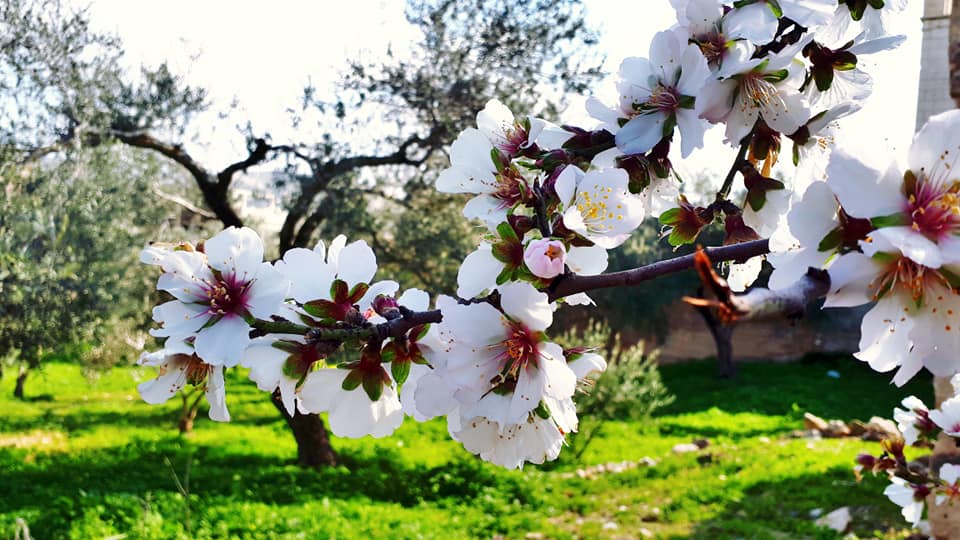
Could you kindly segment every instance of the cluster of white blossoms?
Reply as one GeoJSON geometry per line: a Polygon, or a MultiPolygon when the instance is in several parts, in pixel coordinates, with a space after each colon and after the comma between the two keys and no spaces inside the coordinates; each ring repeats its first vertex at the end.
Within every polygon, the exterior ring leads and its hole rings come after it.
{"type": "Polygon", "coordinates": [[[957,503],[960,499],[960,465],[951,463],[929,464],[932,470],[909,463],[904,455],[904,448],[908,446],[932,447],[941,434],[957,439],[960,438],[960,375],[955,375],[951,380],[955,396],[943,401],[937,409],[930,409],[918,397],[910,396],[901,401],[904,408],[894,408],[893,416],[901,435],[899,439],[883,441],[884,454],[877,456],[862,454],[857,458],[858,464],[855,468],[858,475],[867,472],[886,474],[891,482],[883,492],[891,501],[900,506],[903,517],[915,528],[921,520],[926,503],[938,506],[957,503]]]}
{"type": "MultiPolygon", "coordinates": [[[[723,222],[726,245],[770,237],[771,289],[788,287],[812,268],[827,269],[832,283],[826,306],[837,307],[876,302],[863,321],[859,357],[881,372],[899,368],[893,380],[900,385],[924,367],[941,376],[960,372],[954,353],[960,345],[960,243],[960,179],[952,172],[960,149],[960,113],[940,114],[919,132],[905,164],[865,164],[860,154],[833,146],[843,118],[858,111],[872,87],[861,57],[897,47],[904,38],[885,33],[888,16],[904,8],[905,1],[791,0],[671,0],[678,23],[654,36],[647,57],[628,58],[621,63],[615,103],[591,97],[586,106],[596,125],[580,128],[515,114],[493,99],[449,147],[450,166],[435,181],[439,192],[470,194],[463,216],[483,222],[483,238],[458,269],[456,297],[401,289],[392,281],[375,281],[376,257],[363,241],[348,244],[343,236],[313,249],[292,248],[278,262],[264,262],[262,242],[253,230],[230,228],[201,244],[147,248],[142,259],[161,268],[158,288],[173,298],[154,309],[155,336],[166,340],[162,350],[142,355],[142,363],[161,367],[159,377],[139,387],[148,403],[162,403],[187,383],[205,387],[214,420],[227,420],[223,368],[243,364],[260,389],[274,393],[289,413],[328,413],[333,433],[349,437],[390,435],[408,415],[419,421],[445,415],[451,435],[481,458],[509,468],[556,459],[568,434],[577,430],[576,395],[588,387],[585,380],[606,368],[604,359],[584,348],[565,350],[549,338],[555,311],[569,305],[593,305],[586,293],[558,295],[564,281],[604,273],[610,250],[622,245],[647,217],[658,218],[671,245],[690,243],[711,223],[723,222]],[[704,132],[718,125],[738,155],[710,203],[700,206],[680,195],[671,159],[685,158],[704,144],[704,132]],[[792,166],[792,178],[772,174],[783,160],[792,166]],[[792,144],[791,159],[780,160],[781,146],[792,144]],[[739,174],[743,190],[732,189],[739,174]]],[[[730,267],[729,286],[740,291],[756,279],[764,259],[757,257],[730,267]]]]}

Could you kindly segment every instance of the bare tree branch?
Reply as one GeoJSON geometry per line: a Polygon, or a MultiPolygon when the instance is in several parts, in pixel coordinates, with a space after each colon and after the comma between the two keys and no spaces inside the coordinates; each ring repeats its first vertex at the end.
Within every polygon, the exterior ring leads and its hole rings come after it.
{"type": "MultiPolygon", "coordinates": [[[[591,276],[583,276],[568,274],[555,281],[548,292],[551,301],[578,293],[604,288],[630,286],[662,276],[694,267],[694,254],[660,261],[629,270],[591,276]]],[[[714,261],[743,260],[769,253],[769,240],[763,239],[726,246],[704,248],[704,252],[714,261]]]]}
{"type": "Polygon", "coordinates": [[[154,187],[152,191],[156,195],[161,198],[176,204],[184,208],[193,213],[208,219],[217,219],[217,216],[210,211],[197,206],[182,197],[172,194],[166,193],[156,187],[154,187]]]}
{"type": "Polygon", "coordinates": [[[726,281],[713,270],[710,258],[702,248],[694,255],[696,268],[705,286],[714,292],[716,299],[710,300],[702,298],[684,297],[684,301],[698,308],[709,308],[715,310],[722,323],[729,324],[743,320],[783,315],[793,317],[801,315],[808,304],[826,295],[830,287],[830,278],[825,270],[810,268],[804,276],[792,285],[780,290],[772,290],[764,288],[755,288],[743,294],[736,294],[729,287],[726,281]]]}
{"type": "MultiPolygon", "coordinates": [[[[162,141],[145,132],[128,132],[111,130],[108,135],[127,145],[155,151],[179,164],[193,177],[203,196],[206,204],[225,227],[233,226],[242,227],[244,223],[230,203],[228,191],[233,178],[237,172],[245,171],[249,168],[266,160],[272,147],[263,139],[255,139],[255,146],[250,152],[247,158],[229,165],[218,173],[214,174],[198,162],[179,145],[162,141]]],[[[92,144],[100,144],[100,135],[94,135],[90,137],[92,144]]]]}
{"type": "Polygon", "coordinates": [[[394,153],[382,155],[363,155],[344,157],[327,161],[322,163],[291,146],[276,147],[277,150],[287,152],[306,161],[311,167],[312,179],[304,183],[299,194],[289,210],[280,231],[280,255],[294,247],[306,245],[325,217],[319,210],[308,216],[307,213],[318,195],[327,189],[334,179],[362,168],[397,165],[420,166],[441,145],[439,128],[434,127],[426,138],[414,134],[399,145],[394,153]],[[418,149],[422,154],[415,156],[410,154],[418,149]]]}

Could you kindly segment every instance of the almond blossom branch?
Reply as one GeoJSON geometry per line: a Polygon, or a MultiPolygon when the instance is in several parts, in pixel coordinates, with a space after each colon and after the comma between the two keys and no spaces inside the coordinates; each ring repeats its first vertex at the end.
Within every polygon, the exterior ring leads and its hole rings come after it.
{"type": "Polygon", "coordinates": [[[737,173],[746,161],[747,152],[750,146],[750,143],[756,128],[755,126],[741,141],[738,153],[729,170],[722,186],[715,197],[717,201],[725,200],[731,191],[733,182],[737,173]]]}
{"type": "Polygon", "coordinates": [[[252,326],[252,335],[257,336],[272,333],[305,335],[310,334],[311,338],[320,341],[349,341],[373,339],[382,340],[401,337],[416,326],[441,322],[443,317],[440,310],[435,310],[416,312],[401,306],[399,316],[386,322],[375,324],[322,328],[311,327],[287,321],[269,321],[257,320],[252,326]]]}
{"type": "MultiPolygon", "coordinates": [[[[578,293],[604,288],[630,286],[662,276],[693,268],[695,255],[691,254],[661,261],[629,270],[591,276],[567,275],[557,279],[548,292],[551,301],[578,293]]],[[[752,257],[769,253],[769,242],[766,238],[727,246],[703,248],[703,250],[713,261],[744,260],[752,257]]]]}

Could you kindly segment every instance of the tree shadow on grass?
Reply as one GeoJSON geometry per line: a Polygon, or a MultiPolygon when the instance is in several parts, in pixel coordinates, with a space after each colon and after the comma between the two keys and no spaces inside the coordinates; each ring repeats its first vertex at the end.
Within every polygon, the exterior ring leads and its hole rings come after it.
{"type": "Polygon", "coordinates": [[[799,361],[787,363],[755,362],[738,363],[738,375],[731,379],[721,379],[715,376],[716,364],[711,360],[661,366],[660,370],[665,384],[676,397],[674,403],[657,412],[657,416],[672,415],[702,411],[715,407],[728,412],[752,412],[770,415],[798,416],[807,411],[825,418],[868,419],[873,415],[888,416],[905,396],[915,395],[928,402],[932,401],[931,376],[925,372],[918,375],[906,386],[899,388],[890,383],[891,374],[875,373],[864,363],[850,356],[832,355],[811,355],[799,361]]]}
{"type": "MultiPolygon", "coordinates": [[[[742,498],[728,503],[719,514],[696,525],[691,534],[669,536],[671,540],[690,539],[709,539],[713,540],[746,538],[757,539],[812,538],[836,539],[842,536],[834,531],[816,526],[813,512],[819,516],[845,506],[849,507],[852,515],[851,528],[860,538],[871,538],[876,531],[906,528],[897,506],[889,502],[881,493],[887,482],[879,478],[867,478],[857,484],[849,468],[835,468],[824,473],[803,475],[783,480],[756,483],[745,490],[742,498]]],[[[666,507],[667,514],[675,508],[666,507]]]]}
{"type": "MultiPolygon", "coordinates": [[[[64,454],[44,454],[25,460],[27,453],[21,450],[0,449],[0,485],[15,487],[0,495],[0,513],[41,513],[40,522],[66,523],[71,515],[81,515],[88,506],[117,495],[147,496],[151,493],[177,492],[174,471],[182,482],[189,460],[192,495],[200,505],[214,504],[219,500],[239,500],[276,505],[298,504],[315,501],[326,497],[338,499],[367,499],[410,507],[426,502],[450,499],[458,503],[474,500],[494,488],[505,500],[523,503],[537,497],[534,487],[525,483],[521,475],[507,473],[467,456],[462,459],[431,467],[406,462],[399,453],[380,450],[351,454],[343,466],[318,470],[305,470],[292,465],[280,465],[273,457],[238,452],[214,446],[192,445],[174,439],[167,441],[136,441],[121,447],[64,454]]],[[[45,531],[52,536],[58,531],[45,531]]]]}
{"type": "Polygon", "coordinates": [[[88,430],[101,426],[115,426],[160,427],[169,426],[171,433],[175,432],[178,412],[158,407],[138,407],[133,410],[90,411],[89,409],[77,409],[66,413],[56,410],[46,410],[41,414],[32,417],[5,415],[0,415],[0,431],[9,432],[20,432],[38,429],[55,429],[69,431],[81,431],[88,430]]]}

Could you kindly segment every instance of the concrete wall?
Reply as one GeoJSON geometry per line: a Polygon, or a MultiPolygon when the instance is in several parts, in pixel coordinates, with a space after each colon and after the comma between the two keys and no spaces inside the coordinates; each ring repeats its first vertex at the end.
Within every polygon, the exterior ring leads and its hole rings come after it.
{"type": "Polygon", "coordinates": [[[922,50],[916,125],[917,130],[932,115],[954,108],[955,104],[949,95],[949,64],[948,55],[949,33],[949,17],[951,10],[951,0],[926,0],[924,6],[922,50]]]}

